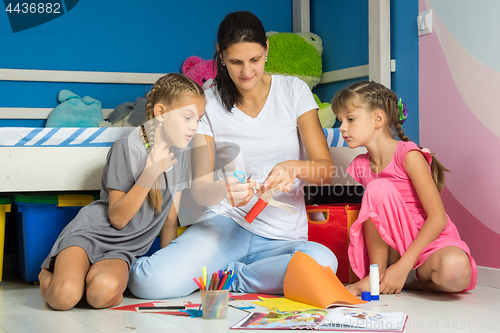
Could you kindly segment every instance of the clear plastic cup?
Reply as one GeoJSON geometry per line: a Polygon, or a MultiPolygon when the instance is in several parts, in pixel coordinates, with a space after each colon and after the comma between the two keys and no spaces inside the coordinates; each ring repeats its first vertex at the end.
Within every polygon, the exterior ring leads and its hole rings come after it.
{"type": "Polygon", "coordinates": [[[229,294],[229,290],[201,290],[201,298],[203,317],[205,319],[220,319],[227,318],[228,306],[229,294]]]}

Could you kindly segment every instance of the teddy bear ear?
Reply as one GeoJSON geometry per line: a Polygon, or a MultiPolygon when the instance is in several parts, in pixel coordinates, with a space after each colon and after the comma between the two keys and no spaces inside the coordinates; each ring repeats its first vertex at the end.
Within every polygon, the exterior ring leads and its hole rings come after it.
{"type": "Polygon", "coordinates": [[[57,97],[59,102],[61,103],[69,99],[74,98],[79,98],[81,97],[68,90],[67,90],[64,89],[59,92],[57,97]]]}
{"type": "Polygon", "coordinates": [[[186,74],[192,67],[198,63],[202,62],[202,60],[200,57],[196,56],[191,56],[187,58],[182,65],[181,70],[183,74],[186,74]]]}

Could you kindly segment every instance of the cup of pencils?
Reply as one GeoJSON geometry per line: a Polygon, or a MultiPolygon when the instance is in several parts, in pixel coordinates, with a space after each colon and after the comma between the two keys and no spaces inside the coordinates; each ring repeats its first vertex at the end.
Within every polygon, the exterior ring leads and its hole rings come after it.
{"type": "Polygon", "coordinates": [[[228,306],[229,294],[229,290],[225,289],[226,290],[201,290],[201,300],[203,316],[204,319],[222,319],[227,318],[228,306]]]}
{"type": "Polygon", "coordinates": [[[206,269],[207,268],[203,267],[203,277],[195,278],[193,279],[200,289],[201,293],[201,300],[203,316],[204,319],[220,319],[227,318],[229,295],[229,289],[236,276],[234,272],[230,271],[224,271],[220,270],[212,274],[209,280],[207,280],[206,269]]]}

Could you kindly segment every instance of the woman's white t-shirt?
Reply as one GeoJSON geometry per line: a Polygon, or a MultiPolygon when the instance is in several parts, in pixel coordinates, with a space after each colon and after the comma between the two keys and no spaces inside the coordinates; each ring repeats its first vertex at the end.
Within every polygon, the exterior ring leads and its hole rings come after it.
{"type": "MultiPolygon", "coordinates": [[[[224,109],[216,91],[212,89],[205,91],[207,103],[205,113],[197,133],[213,137],[216,145],[216,167],[215,180],[231,175],[238,170],[253,178],[258,184],[262,184],[274,166],[281,162],[289,160],[303,160],[303,148],[297,125],[298,118],[303,114],[318,107],[307,84],[296,77],[276,75],[272,75],[271,85],[268,97],[264,106],[256,118],[251,118],[234,106],[231,113],[224,109]]],[[[226,200],[208,208],[215,213],[230,217],[239,225],[257,235],[273,239],[306,240],[308,227],[304,201],[303,182],[296,179],[292,190],[286,193],[278,192],[273,198],[278,201],[297,207],[296,214],[269,205],[259,214],[251,224],[245,221],[244,217],[257,201],[256,196],[245,207],[233,207],[226,200]]]]}

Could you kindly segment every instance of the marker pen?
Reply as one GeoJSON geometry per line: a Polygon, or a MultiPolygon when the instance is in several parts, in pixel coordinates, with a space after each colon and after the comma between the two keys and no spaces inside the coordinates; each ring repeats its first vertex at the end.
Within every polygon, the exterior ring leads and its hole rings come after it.
{"type": "Polygon", "coordinates": [[[370,265],[370,271],[369,276],[370,288],[371,300],[379,300],[379,271],[378,266],[377,264],[374,264],[370,265]]]}

